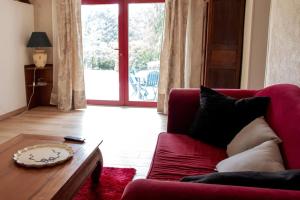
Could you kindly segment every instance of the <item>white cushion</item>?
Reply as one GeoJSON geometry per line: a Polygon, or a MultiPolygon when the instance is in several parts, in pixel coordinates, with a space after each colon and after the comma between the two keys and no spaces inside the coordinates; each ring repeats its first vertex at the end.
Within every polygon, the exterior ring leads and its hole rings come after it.
{"type": "Polygon", "coordinates": [[[218,163],[216,167],[217,171],[222,172],[228,172],[249,171],[259,171],[272,172],[285,170],[284,169],[283,163],[279,148],[277,143],[271,140],[263,143],[253,148],[240,153],[226,159],[218,163]]]}
{"type": "Polygon", "coordinates": [[[274,132],[268,124],[263,117],[261,117],[254,120],[242,129],[234,138],[227,147],[227,152],[228,156],[232,156],[236,154],[252,148],[263,143],[264,142],[271,140],[275,141],[277,143],[281,143],[280,139],[274,132]]]}

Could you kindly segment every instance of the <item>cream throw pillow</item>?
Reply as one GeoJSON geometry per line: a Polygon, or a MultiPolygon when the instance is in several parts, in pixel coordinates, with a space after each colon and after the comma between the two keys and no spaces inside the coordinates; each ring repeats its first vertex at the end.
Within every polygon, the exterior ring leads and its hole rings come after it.
{"type": "Polygon", "coordinates": [[[229,157],[242,152],[249,149],[261,144],[266,141],[273,140],[277,143],[281,143],[280,139],[274,132],[270,127],[263,117],[259,117],[261,118],[257,118],[250,123],[241,130],[234,138],[227,147],[227,154],[229,157]]]}
{"type": "Polygon", "coordinates": [[[277,143],[271,140],[263,143],[253,148],[228,158],[222,161],[217,164],[216,168],[218,172],[228,172],[249,171],[256,171],[273,172],[285,170],[279,148],[277,143]]]}

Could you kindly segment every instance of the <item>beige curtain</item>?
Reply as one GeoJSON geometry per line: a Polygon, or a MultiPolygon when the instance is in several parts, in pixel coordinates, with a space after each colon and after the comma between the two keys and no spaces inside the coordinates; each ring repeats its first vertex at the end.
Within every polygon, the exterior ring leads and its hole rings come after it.
{"type": "Polygon", "coordinates": [[[51,99],[51,104],[57,105],[59,110],[64,111],[69,111],[73,109],[81,109],[86,107],[85,89],[84,82],[84,74],[82,50],[82,41],[81,18],[81,0],[52,0],[53,14],[53,20],[54,50],[53,48],[54,56],[54,84],[51,99]]]}
{"type": "Polygon", "coordinates": [[[164,40],[161,55],[160,77],[158,103],[158,111],[165,114],[167,113],[168,97],[169,93],[172,88],[182,88],[199,87],[203,80],[204,46],[206,17],[207,3],[205,0],[166,0],[166,12],[165,29],[164,40]]]}

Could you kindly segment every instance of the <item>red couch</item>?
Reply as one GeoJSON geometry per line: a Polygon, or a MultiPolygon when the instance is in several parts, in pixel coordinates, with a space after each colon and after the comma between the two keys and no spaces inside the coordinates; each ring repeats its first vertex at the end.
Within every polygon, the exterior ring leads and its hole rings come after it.
{"type": "MultiPolygon", "coordinates": [[[[284,190],[222,185],[178,182],[178,180],[184,176],[202,174],[213,172],[216,164],[227,157],[226,150],[209,145],[193,139],[186,135],[188,129],[191,123],[199,105],[199,90],[194,89],[176,89],[171,92],[169,100],[169,109],[167,133],[161,133],[158,138],[157,145],[147,179],[136,180],[130,183],[126,188],[123,194],[122,200],[222,200],[232,200],[236,199],[251,200],[263,199],[264,200],[277,200],[300,199],[300,191],[284,190]]],[[[273,129],[283,141],[281,148],[283,158],[287,169],[300,169],[300,88],[293,85],[283,84],[281,85],[275,85],[258,91],[250,90],[219,90],[220,92],[233,97],[240,98],[255,96],[269,96],[271,101],[266,118],[268,122],[273,129]]]]}

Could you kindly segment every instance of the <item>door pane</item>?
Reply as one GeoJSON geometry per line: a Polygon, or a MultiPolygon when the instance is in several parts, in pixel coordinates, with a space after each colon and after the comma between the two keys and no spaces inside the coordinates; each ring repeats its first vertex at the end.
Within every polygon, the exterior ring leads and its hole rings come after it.
{"type": "Polygon", "coordinates": [[[112,100],[119,101],[119,58],[118,27],[118,18],[119,8],[117,4],[110,4],[108,5],[82,5],[82,11],[83,57],[85,69],[85,75],[86,95],[88,100],[112,100]]]}
{"type": "Polygon", "coordinates": [[[136,4],[129,4],[129,75],[129,101],[148,101],[153,102],[157,101],[157,88],[159,79],[160,55],[164,24],[164,3],[140,3],[136,4]]]}

